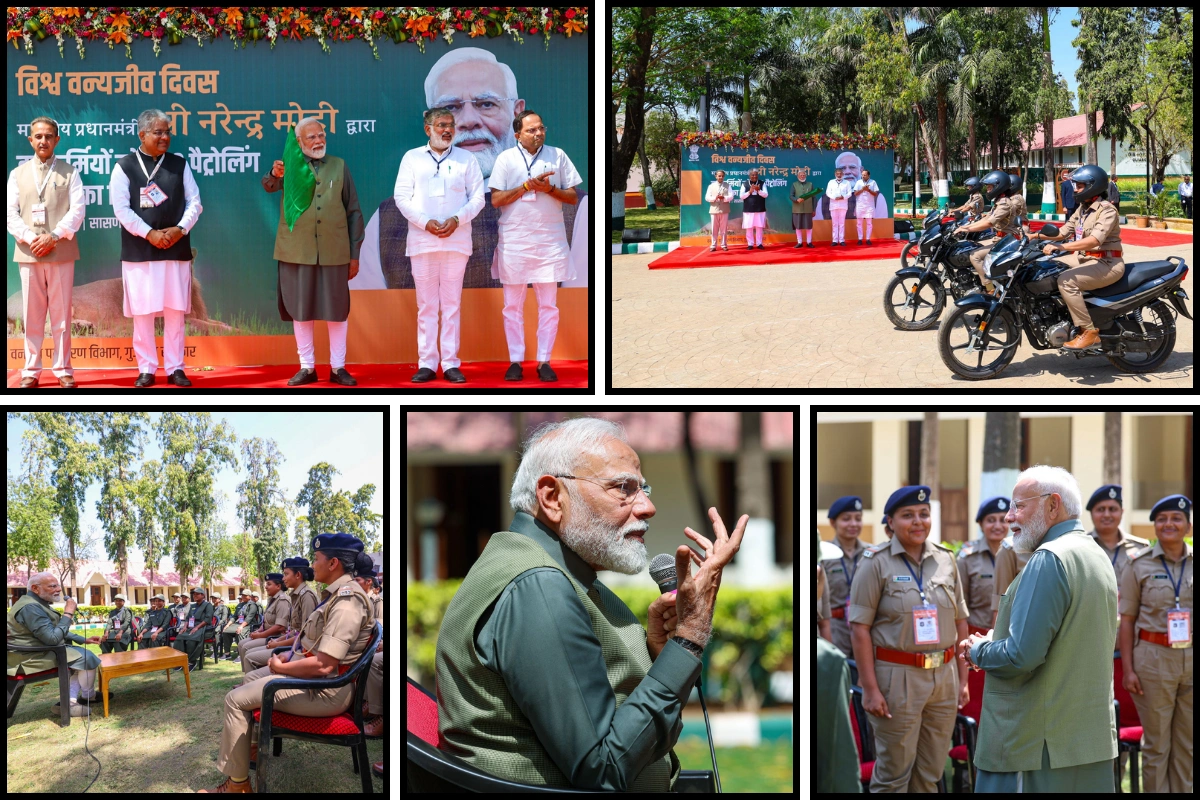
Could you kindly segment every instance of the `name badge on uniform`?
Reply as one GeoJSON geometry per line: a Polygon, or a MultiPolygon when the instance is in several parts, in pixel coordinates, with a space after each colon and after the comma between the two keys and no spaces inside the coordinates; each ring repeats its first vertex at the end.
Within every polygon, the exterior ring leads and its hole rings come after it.
{"type": "Polygon", "coordinates": [[[142,208],[151,208],[159,205],[168,199],[166,194],[159,188],[155,182],[152,181],[140,190],[141,202],[140,204],[142,208]]]}
{"type": "Polygon", "coordinates": [[[244,615],[239,615],[237,619],[238,623],[244,623],[245,619],[244,615]]]}
{"type": "Polygon", "coordinates": [[[993,574],[981,574],[980,577],[984,579],[990,579],[994,578],[993,574]]]}
{"type": "Polygon", "coordinates": [[[157,627],[153,627],[150,635],[152,636],[156,635],[159,630],[159,628],[157,627]]]}
{"type": "Polygon", "coordinates": [[[32,224],[35,225],[45,226],[47,224],[46,207],[46,203],[36,203],[31,206],[31,212],[32,224]]]}
{"type": "Polygon", "coordinates": [[[922,604],[914,607],[913,612],[914,638],[915,644],[921,645],[938,644],[940,637],[938,627],[937,606],[930,604],[922,604]]]}
{"type": "Polygon", "coordinates": [[[527,202],[532,202],[536,201],[536,191],[529,191],[522,195],[521,200],[527,202]]]}
{"type": "Polygon", "coordinates": [[[1188,647],[1191,643],[1190,610],[1177,608],[1168,610],[1168,640],[1171,647],[1178,648],[1188,647]]]}
{"type": "Polygon", "coordinates": [[[428,196],[433,197],[445,197],[445,179],[440,177],[435,177],[430,179],[428,185],[428,196]]]}
{"type": "Polygon", "coordinates": [[[120,622],[119,618],[114,617],[113,619],[112,617],[112,627],[115,628],[119,628],[120,626],[120,622]]]}
{"type": "Polygon", "coordinates": [[[193,628],[195,623],[195,619],[194,618],[190,618],[189,620],[188,618],[188,628],[191,629],[193,628]]]}
{"type": "Polygon", "coordinates": [[[912,582],[912,576],[893,576],[892,582],[912,582]]]}

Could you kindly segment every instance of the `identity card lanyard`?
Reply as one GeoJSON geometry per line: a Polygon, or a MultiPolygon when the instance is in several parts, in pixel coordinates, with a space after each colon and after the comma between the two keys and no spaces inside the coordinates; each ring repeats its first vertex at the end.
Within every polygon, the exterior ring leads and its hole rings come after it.
{"type": "MultiPolygon", "coordinates": [[[[847,576],[847,584],[848,590],[853,579],[853,575],[856,574],[857,566],[857,562],[862,553],[860,553],[855,555],[852,561],[855,568],[853,573],[848,570],[844,560],[844,555],[839,558],[843,569],[843,573],[847,576]]],[[[845,607],[848,610],[850,603],[849,593],[848,592],[845,607]]]]}
{"type": "Polygon", "coordinates": [[[31,221],[34,226],[45,226],[47,222],[46,204],[43,197],[43,193],[48,185],[52,176],[57,157],[55,156],[50,163],[46,171],[45,179],[39,183],[35,180],[35,184],[39,201],[31,205],[31,221]]]}
{"type": "Polygon", "coordinates": [[[153,171],[148,173],[141,157],[140,148],[137,155],[137,163],[146,177],[147,183],[141,190],[142,199],[141,204],[142,208],[156,207],[167,199],[165,194],[161,190],[152,180],[164,161],[166,153],[160,156],[153,171]]]}
{"type": "Polygon", "coordinates": [[[918,645],[936,645],[940,640],[936,605],[928,603],[923,588],[923,560],[920,566],[920,573],[913,572],[907,558],[903,558],[906,567],[917,583],[922,602],[913,609],[914,642],[918,645]]]}
{"type": "MultiPolygon", "coordinates": [[[[292,652],[294,653],[300,649],[301,632],[297,632],[292,648],[292,652]]],[[[332,593],[329,598],[327,598],[317,605],[314,612],[326,603],[332,597],[332,593]]]]}
{"type": "Polygon", "coordinates": [[[544,144],[533,156],[532,160],[526,161],[524,158],[524,147],[518,148],[524,163],[526,163],[528,177],[532,180],[532,166],[535,162],[544,148],[544,144]]]}
{"type": "Polygon", "coordinates": [[[1186,563],[1186,556],[1181,568],[1180,579],[1176,581],[1166,561],[1164,556],[1160,555],[1160,559],[1174,588],[1175,596],[1175,607],[1168,610],[1168,640],[1171,647],[1176,648],[1184,648],[1190,646],[1191,642],[1190,621],[1190,610],[1182,609],[1179,604],[1179,591],[1186,563]]]}
{"type": "Polygon", "coordinates": [[[435,175],[440,175],[440,164],[448,158],[452,149],[452,144],[447,150],[445,155],[440,160],[435,157],[432,152],[432,149],[427,150],[427,153],[435,163],[436,167],[435,175]]]}
{"type": "Polygon", "coordinates": [[[53,174],[53,170],[56,164],[57,157],[55,156],[50,163],[47,169],[45,179],[36,186],[39,200],[43,200],[43,194],[53,174]]]}

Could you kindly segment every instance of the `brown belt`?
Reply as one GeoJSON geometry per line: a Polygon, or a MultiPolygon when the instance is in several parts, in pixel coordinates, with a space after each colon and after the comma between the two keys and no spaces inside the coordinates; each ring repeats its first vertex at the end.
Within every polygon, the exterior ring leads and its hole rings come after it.
{"type": "Polygon", "coordinates": [[[1098,251],[1083,251],[1086,255],[1097,258],[1119,258],[1123,255],[1121,250],[1100,250],[1098,251]]]}
{"type": "MultiPolygon", "coordinates": [[[[352,665],[339,664],[338,671],[338,676],[342,675],[350,669],[351,669],[352,665]]],[[[316,655],[312,652],[308,651],[301,651],[305,657],[313,657],[316,655]]]]}
{"type": "Polygon", "coordinates": [[[832,609],[832,618],[845,619],[845,607],[837,607],[832,609]]]}
{"type": "Polygon", "coordinates": [[[1179,649],[1193,646],[1189,643],[1184,644],[1179,644],[1171,645],[1168,634],[1151,632],[1139,629],[1138,634],[1140,639],[1162,646],[1179,649]]]}
{"type": "Polygon", "coordinates": [[[932,653],[912,653],[893,650],[881,647],[876,647],[875,654],[877,660],[887,662],[920,667],[926,669],[939,667],[946,663],[952,663],[954,656],[954,647],[952,646],[945,650],[932,653]]]}

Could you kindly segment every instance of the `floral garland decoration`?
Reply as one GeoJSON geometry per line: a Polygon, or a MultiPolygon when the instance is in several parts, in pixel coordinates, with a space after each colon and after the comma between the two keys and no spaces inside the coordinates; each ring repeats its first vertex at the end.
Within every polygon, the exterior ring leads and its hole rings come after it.
{"type": "Polygon", "coordinates": [[[685,146],[695,145],[708,148],[745,149],[820,149],[831,150],[860,149],[895,149],[898,139],[893,135],[875,135],[849,134],[838,136],[823,134],[757,133],[746,134],[715,131],[703,132],[685,132],[677,135],[676,141],[685,146]]]}
{"type": "Polygon", "coordinates": [[[426,41],[440,37],[450,44],[456,34],[494,38],[509,34],[520,44],[524,35],[543,36],[547,50],[552,34],[570,36],[588,31],[589,7],[484,7],[480,8],[392,7],[330,7],[132,8],[110,7],[88,8],[8,7],[7,41],[32,55],[34,43],[52,35],[57,41],[60,57],[64,57],[64,39],[73,38],[81,60],[85,55],[84,40],[106,42],[110,49],[123,44],[128,58],[132,58],[132,43],[139,39],[152,39],[155,55],[160,56],[162,39],[175,46],[190,36],[202,47],[206,42],[225,37],[242,47],[266,39],[273,49],[279,39],[317,39],[325,53],[330,52],[329,41],[365,40],[378,60],[377,39],[387,37],[397,44],[414,43],[424,52],[426,41]]]}

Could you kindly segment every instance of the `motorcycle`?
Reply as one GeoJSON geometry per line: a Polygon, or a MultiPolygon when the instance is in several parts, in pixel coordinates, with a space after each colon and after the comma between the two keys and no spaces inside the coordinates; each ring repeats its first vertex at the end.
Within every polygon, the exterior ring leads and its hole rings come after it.
{"type": "MultiPolygon", "coordinates": [[[[1058,290],[1057,277],[1070,267],[1055,259],[1068,253],[1060,250],[1046,257],[1040,249],[1046,242],[1027,238],[1023,229],[1017,237],[1005,235],[985,258],[986,269],[999,292],[995,295],[973,294],[956,301],[954,309],[942,321],[938,333],[939,354],[948,368],[969,381],[996,377],[1012,362],[1023,332],[1036,350],[1058,349],[1078,333],[1058,290]]],[[[1089,313],[1100,334],[1100,344],[1085,350],[1066,350],[1078,357],[1098,354],[1123,371],[1142,374],[1157,369],[1172,353],[1176,337],[1175,312],[1192,319],[1185,302],[1189,299],[1181,285],[1189,270],[1184,258],[1170,255],[1166,260],[1127,263],[1122,277],[1114,283],[1082,294],[1089,313]]],[[[1058,234],[1057,225],[1047,224],[1041,230],[1052,237],[1058,234]]]]}
{"type": "Polygon", "coordinates": [[[883,304],[885,313],[893,325],[904,330],[926,330],[936,325],[944,307],[947,293],[957,300],[983,289],[969,260],[970,254],[980,246],[978,242],[993,235],[991,229],[967,234],[964,240],[954,239],[950,235],[961,226],[973,221],[973,217],[965,216],[960,212],[948,212],[942,215],[931,214],[927,217],[921,237],[907,246],[902,254],[902,267],[884,289],[883,304]],[[907,256],[909,252],[915,252],[915,259],[910,266],[907,256]]]}

